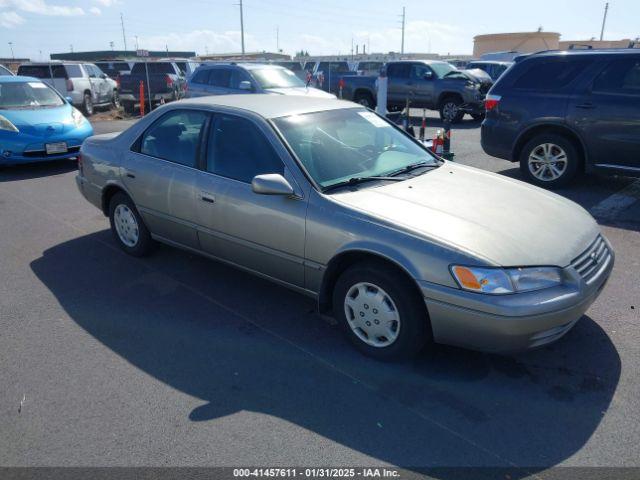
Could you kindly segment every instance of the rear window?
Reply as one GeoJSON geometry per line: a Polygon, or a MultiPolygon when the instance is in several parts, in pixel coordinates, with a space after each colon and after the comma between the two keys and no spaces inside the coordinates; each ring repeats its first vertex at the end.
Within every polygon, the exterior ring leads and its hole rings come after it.
{"type": "Polygon", "coordinates": [[[318,71],[321,71],[326,74],[326,72],[339,73],[344,73],[349,72],[349,68],[347,62],[321,62],[318,67],[318,71]]]}
{"type": "Polygon", "coordinates": [[[640,59],[621,59],[612,62],[601,72],[595,80],[593,86],[593,92],[625,93],[640,94],[640,59]]]}
{"type": "Polygon", "coordinates": [[[535,62],[527,68],[513,84],[513,88],[517,89],[538,90],[552,90],[559,89],[568,85],[583,71],[590,62],[586,60],[574,61],[566,61],[554,60],[556,61],[535,62]]]}
{"type": "MultiPolygon", "coordinates": [[[[176,74],[175,69],[171,63],[163,62],[148,62],[146,65],[148,65],[148,70],[149,74],[176,74]]],[[[131,73],[135,75],[141,75],[146,73],[145,66],[145,63],[136,63],[132,69],[131,73]]]]}

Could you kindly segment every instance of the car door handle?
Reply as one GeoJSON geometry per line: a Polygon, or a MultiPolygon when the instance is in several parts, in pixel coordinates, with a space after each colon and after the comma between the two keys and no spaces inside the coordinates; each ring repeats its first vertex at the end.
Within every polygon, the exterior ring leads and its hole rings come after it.
{"type": "Polygon", "coordinates": [[[213,195],[206,192],[201,192],[200,194],[201,200],[207,203],[211,203],[211,204],[215,203],[215,198],[213,195]]]}
{"type": "Polygon", "coordinates": [[[576,104],[576,108],[585,109],[595,109],[596,107],[597,106],[592,103],[585,103],[577,105],[576,104]]]}
{"type": "Polygon", "coordinates": [[[130,170],[126,170],[126,173],[125,173],[128,178],[130,178],[134,179],[136,176],[134,171],[130,170]]]}

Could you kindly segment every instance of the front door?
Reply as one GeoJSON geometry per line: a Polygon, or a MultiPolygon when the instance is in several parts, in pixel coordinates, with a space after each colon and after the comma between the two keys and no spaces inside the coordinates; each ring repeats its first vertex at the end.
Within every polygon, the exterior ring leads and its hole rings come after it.
{"type": "Polygon", "coordinates": [[[196,199],[197,164],[201,149],[202,137],[209,115],[202,111],[186,109],[169,111],[150,126],[126,155],[121,174],[127,188],[151,232],[168,240],[193,248],[199,247],[196,229],[197,220],[196,199]]]}
{"type": "Polygon", "coordinates": [[[581,133],[590,156],[590,162],[597,165],[611,165],[640,171],[640,98],[640,59],[636,58],[624,58],[612,61],[605,66],[584,94],[576,95],[571,101],[569,108],[570,120],[581,133]]]}
{"type": "Polygon", "coordinates": [[[413,105],[416,107],[425,108],[431,108],[435,103],[435,99],[434,95],[435,89],[434,84],[436,79],[435,74],[431,68],[424,64],[417,63],[412,64],[410,76],[410,87],[413,93],[412,98],[413,105]]]}
{"type": "Polygon", "coordinates": [[[293,184],[294,182],[267,136],[268,131],[250,119],[232,115],[222,114],[215,116],[210,130],[205,170],[198,175],[197,191],[200,228],[199,233],[201,248],[211,255],[287,283],[302,287],[304,283],[304,271],[303,267],[305,232],[306,200],[281,196],[260,195],[253,192],[251,186],[252,177],[260,174],[277,173],[285,175],[293,184]]]}

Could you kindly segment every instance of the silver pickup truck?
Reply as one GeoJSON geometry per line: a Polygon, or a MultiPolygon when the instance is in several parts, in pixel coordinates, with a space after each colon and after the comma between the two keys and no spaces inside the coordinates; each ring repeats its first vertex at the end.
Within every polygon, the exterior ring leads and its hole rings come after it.
{"type": "MultiPolygon", "coordinates": [[[[388,96],[387,107],[389,111],[400,110],[405,107],[408,99],[412,108],[423,108],[440,111],[441,120],[453,123],[459,122],[467,112],[476,120],[484,117],[484,98],[493,83],[490,77],[482,70],[459,70],[447,62],[422,60],[388,62],[384,67],[388,80],[388,96]]],[[[377,76],[346,75],[341,77],[343,82],[342,98],[359,103],[371,109],[377,104],[377,76]]]]}

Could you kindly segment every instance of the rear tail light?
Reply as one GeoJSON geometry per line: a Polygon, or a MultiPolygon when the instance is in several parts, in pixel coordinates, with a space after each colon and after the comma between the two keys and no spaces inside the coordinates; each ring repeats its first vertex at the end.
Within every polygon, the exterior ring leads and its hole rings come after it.
{"type": "Polygon", "coordinates": [[[74,86],[72,80],[68,79],[66,79],[66,87],[67,91],[72,91],[74,90],[74,86]]]}
{"type": "Polygon", "coordinates": [[[495,109],[499,104],[501,99],[501,95],[491,95],[491,94],[486,96],[485,101],[485,107],[486,111],[490,111],[495,109]]]}
{"type": "Polygon", "coordinates": [[[174,82],[172,78],[167,74],[165,78],[167,87],[172,87],[174,82]]]}

